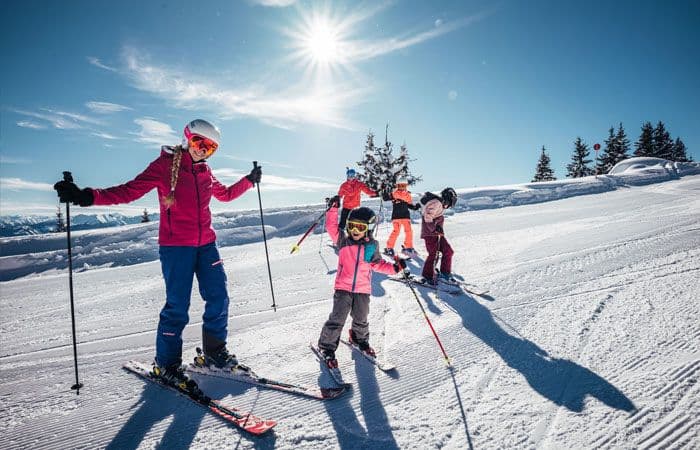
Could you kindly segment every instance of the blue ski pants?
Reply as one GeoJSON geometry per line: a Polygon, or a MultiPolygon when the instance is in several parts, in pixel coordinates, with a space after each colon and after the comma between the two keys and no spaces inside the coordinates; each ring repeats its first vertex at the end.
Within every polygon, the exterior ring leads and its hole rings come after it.
{"type": "Polygon", "coordinates": [[[226,342],[227,333],[229,298],[227,291],[227,280],[222,261],[215,243],[211,243],[200,247],[176,246],[160,246],[159,253],[166,290],[166,303],[161,311],[156,340],[156,363],[162,367],[182,362],[182,333],[189,320],[188,309],[189,309],[194,276],[198,277],[199,291],[205,303],[202,332],[226,342]]]}

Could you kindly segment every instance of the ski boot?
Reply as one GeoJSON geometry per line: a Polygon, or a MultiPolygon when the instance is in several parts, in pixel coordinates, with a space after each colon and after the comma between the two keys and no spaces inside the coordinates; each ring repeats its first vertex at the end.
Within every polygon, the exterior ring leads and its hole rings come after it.
{"type": "Polygon", "coordinates": [[[231,370],[236,368],[239,366],[239,362],[234,354],[229,353],[227,349],[224,347],[215,352],[217,353],[209,354],[203,353],[198,347],[197,351],[197,355],[195,358],[195,365],[202,367],[214,366],[220,369],[226,369],[231,370]]]}
{"type": "Polygon", "coordinates": [[[444,281],[454,283],[456,280],[452,277],[451,273],[447,272],[438,272],[438,279],[444,281]]]}
{"type": "Polygon", "coordinates": [[[395,256],[395,252],[394,252],[393,248],[385,248],[383,253],[388,256],[392,258],[395,256]]]}
{"type": "Polygon", "coordinates": [[[359,340],[356,338],[352,329],[349,329],[349,342],[355,345],[363,352],[372,357],[376,357],[376,353],[374,349],[370,346],[368,340],[359,340]]]}
{"type": "Polygon", "coordinates": [[[402,253],[406,256],[410,258],[416,257],[418,255],[413,247],[403,247],[402,245],[402,253]]]}
{"type": "Polygon", "coordinates": [[[196,382],[187,375],[184,367],[179,363],[175,363],[165,367],[162,367],[154,363],[152,370],[153,377],[168,385],[172,386],[190,395],[197,396],[203,395],[196,382]]]}
{"type": "Polygon", "coordinates": [[[328,368],[331,369],[337,369],[338,367],[338,362],[335,356],[335,352],[332,350],[321,349],[321,353],[323,354],[325,363],[328,368]]]}

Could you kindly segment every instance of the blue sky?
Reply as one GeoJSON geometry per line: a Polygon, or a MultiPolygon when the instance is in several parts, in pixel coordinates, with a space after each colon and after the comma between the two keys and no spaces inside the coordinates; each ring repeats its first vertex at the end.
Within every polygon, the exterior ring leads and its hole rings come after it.
{"type": "MultiPolygon", "coordinates": [[[[222,146],[209,162],[220,181],[230,184],[249,171],[255,159],[264,166],[262,193],[264,207],[320,202],[343,182],[345,167],[360,160],[368,129],[383,143],[385,125],[389,122],[389,137],[396,147],[405,142],[413,159],[412,170],[424,179],[413,192],[529,182],[532,177],[542,145],[548,149],[557,178],[564,178],[577,135],[590,145],[604,140],[608,129],[622,122],[633,143],[643,122],[664,121],[673,138],[681,136],[695,160],[700,159],[700,3],[692,0],[667,2],[631,1],[477,1],[297,2],[285,0],[116,2],[25,0],[4,5],[0,44],[4,58],[0,88],[0,214],[31,213],[54,214],[58,202],[51,185],[70,169],[79,186],[108,187],[133,178],[158,156],[160,144],[177,144],[184,124],[195,117],[210,120],[222,129],[222,146]]],[[[111,209],[133,214],[158,210],[154,191],[128,208],[111,209]]],[[[212,204],[214,211],[257,207],[257,195],[249,194],[229,204],[212,204]]]]}

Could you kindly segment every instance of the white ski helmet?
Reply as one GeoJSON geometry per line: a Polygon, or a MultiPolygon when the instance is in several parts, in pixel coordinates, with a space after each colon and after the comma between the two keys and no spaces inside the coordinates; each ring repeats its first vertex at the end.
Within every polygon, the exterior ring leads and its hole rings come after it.
{"type": "Polygon", "coordinates": [[[221,135],[219,129],[206,120],[200,119],[195,119],[186,125],[183,132],[182,142],[182,146],[185,150],[189,148],[189,139],[193,136],[197,135],[214,141],[218,146],[220,143],[221,135]]]}
{"type": "Polygon", "coordinates": [[[408,185],[408,181],[407,178],[402,176],[403,177],[399,177],[396,181],[396,185],[408,185]]]}

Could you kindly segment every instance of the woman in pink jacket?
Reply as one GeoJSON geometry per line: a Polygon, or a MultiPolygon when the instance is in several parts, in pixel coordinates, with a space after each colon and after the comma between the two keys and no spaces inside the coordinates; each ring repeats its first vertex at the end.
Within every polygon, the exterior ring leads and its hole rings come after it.
{"type": "Polygon", "coordinates": [[[345,230],[340,232],[338,228],[338,208],[341,200],[338,195],[329,200],[329,209],[326,215],[326,230],[338,246],[338,267],[334,286],[333,309],[321,332],[318,342],[318,346],[324,356],[328,368],[338,368],[335,353],[348,313],[353,318],[350,333],[350,341],[356,343],[361,350],[372,356],[376,354],[369,344],[369,328],[368,319],[371,288],[371,275],[373,271],[388,274],[396,274],[407,266],[400,258],[393,264],[383,260],[378,249],[378,242],[371,236],[378,218],[370,208],[362,207],[354,209],[349,213],[345,230]]]}
{"type": "Polygon", "coordinates": [[[181,146],[163,146],[159,157],[134,179],[121,185],[103,189],[79,189],[73,182],[61,181],[54,186],[62,202],[70,202],[81,206],[122,204],[137,200],[153,189],[157,189],[160,206],[159,253],[166,290],[166,302],[161,312],[156,340],[156,352],[153,373],[168,383],[186,389],[192,389],[195,384],[185,374],[182,365],[182,332],[189,319],[188,312],[194,275],[198,280],[200,293],[205,303],[202,328],[203,342],[206,363],[222,367],[234,367],[237,363],[236,356],[228,352],[226,345],[229,301],[226,274],[216,244],[209,205],[212,197],[227,202],[235,199],[261,180],[261,166],[256,166],[250,173],[231,186],[225,186],[216,179],[206,161],[219,147],[220,131],[206,120],[197,119],[185,125],[181,146]]]}

